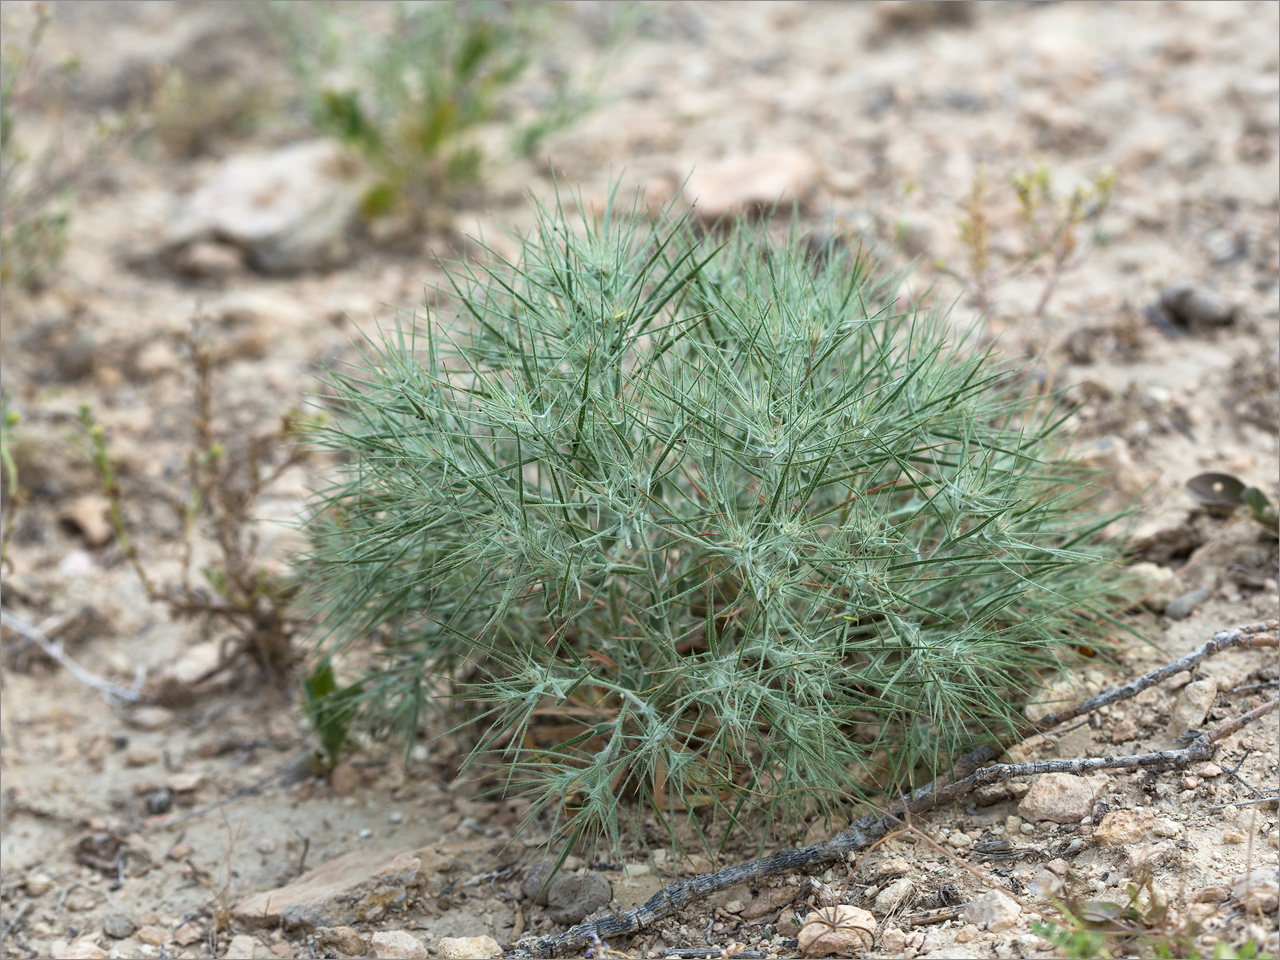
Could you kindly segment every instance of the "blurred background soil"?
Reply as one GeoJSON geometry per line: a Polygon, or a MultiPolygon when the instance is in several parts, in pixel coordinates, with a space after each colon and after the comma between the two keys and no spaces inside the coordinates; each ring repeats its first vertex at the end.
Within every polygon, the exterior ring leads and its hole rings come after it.
{"type": "MultiPolygon", "coordinates": [[[[513,253],[513,239],[556,189],[593,214],[603,210],[613,181],[655,203],[696,201],[700,218],[794,216],[819,239],[855,237],[889,264],[916,267],[903,290],[967,328],[985,307],[985,335],[1048,389],[1066,389],[1081,455],[1108,469],[1115,504],[1140,499],[1133,537],[1160,593],[1143,628],[1158,647],[1134,647],[1121,667],[1132,674],[1184,653],[1219,629],[1276,616],[1276,543],[1248,522],[1197,511],[1183,484],[1204,470],[1233,474],[1276,499],[1280,320],[1280,5],[1271,2],[961,3],[642,3],[623,40],[601,45],[608,5],[581,2],[561,11],[576,32],[555,50],[563,69],[599,64],[601,105],[543,142],[531,158],[493,159],[482,178],[435,211],[424,234],[380,236],[376,228],[270,250],[219,224],[241,200],[206,192],[241,159],[323,142],[293,107],[293,77],[257,19],[237,4],[54,2],[40,57],[77,66],[44,89],[25,90],[20,117],[33,156],[47,145],[75,154],[105,113],[128,114],[137,131],[76,173],[62,261],[30,289],[5,282],[1,362],[4,392],[22,416],[11,446],[29,500],[13,511],[3,606],[30,624],[58,625],[57,641],[90,673],[127,689],[144,667],[147,705],[115,708],[6,624],[2,672],[3,870],[0,886],[5,956],[280,956],[352,956],[379,930],[407,930],[433,949],[439,936],[491,935],[501,944],[560,923],[520,887],[541,853],[535,832],[511,842],[521,803],[478,797],[451,737],[418,746],[408,762],[366,743],[329,779],[292,764],[312,747],[296,685],[247,655],[223,664],[241,634],[227,624],[173,616],[147,597],[112,526],[77,411],[86,403],[105,430],[136,546],[156,584],[180,578],[184,521],[170,503],[187,489],[188,453],[197,434],[195,372],[182,338],[198,316],[213,357],[212,429],[237,441],[276,430],[283,414],[304,408],[324,366],[350,356],[359,335],[417,311],[444,276],[437,260],[513,253]],[[244,902],[344,853],[371,854],[349,869],[361,881],[379,855],[426,850],[402,908],[363,912],[353,941],[317,939],[317,923],[255,922],[244,902]],[[1011,176],[1045,167],[1060,199],[1114,171],[1110,201],[1050,279],[1050,257],[983,287],[960,223],[982,217],[992,278],[1021,263],[1027,244],[1011,176]],[[227,797],[287,767],[262,789],[172,827],[157,822],[227,797]]],[[[1275,911],[1254,917],[1196,896],[1276,857],[1276,806],[1217,807],[1277,785],[1275,715],[1228,741],[1220,768],[1244,759],[1237,776],[1111,777],[1111,807],[1147,807],[1176,823],[1152,869],[1197,917],[1203,941],[1275,938],[1275,911]]],[[[983,882],[928,849],[898,845],[910,861],[908,899],[880,908],[879,956],[1053,956],[1028,921],[958,939],[963,921],[918,928],[894,919],[909,909],[980,893],[983,882]]],[[[794,953],[794,911],[742,917],[757,888],[707,901],[622,946],[645,954],[736,939],[766,952],[794,953]]],[[[266,571],[283,575],[301,534],[292,524],[327,463],[318,455],[285,468],[253,504],[251,526],[266,571]]],[[[1173,692],[1161,692],[1061,739],[1045,757],[1163,747],[1173,692]]],[[[636,849],[626,864],[569,863],[610,878],[616,908],[641,902],[681,865],[636,849]]],[[[1253,650],[1206,664],[1220,691],[1209,712],[1222,719],[1248,708],[1235,687],[1276,680],[1273,655],[1253,650]]],[[[1100,898],[1116,897],[1139,867],[1119,849],[1097,847],[1072,864],[1100,898]]],[[[1016,799],[929,816],[938,836],[1006,831],[1016,799]]],[[[34,4],[4,4],[6,49],[36,15],[34,4]]],[[[796,824],[766,845],[814,840],[842,825],[796,824]]],[[[1027,890],[1037,867],[1020,861],[987,879],[1027,890]]],[[[191,542],[194,567],[217,560],[217,543],[201,535],[191,542]]],[[[871,869],[851,886],[871,905],[884,886],[871,869]]],[[[346,174],[312,164],[318,190],[340,189],[346,174]]],[[[348,14],[375,26],[386,5],[366,4],[348,14]]],[[[1095,668],[1082,681],[1095,691],[1121,675],[1095,668]]]]}

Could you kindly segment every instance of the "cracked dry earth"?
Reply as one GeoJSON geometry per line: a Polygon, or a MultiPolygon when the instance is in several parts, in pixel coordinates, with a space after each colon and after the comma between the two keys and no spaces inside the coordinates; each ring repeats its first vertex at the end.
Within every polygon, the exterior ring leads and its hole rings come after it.
{"type": "MultiPolygon", "coordinates": [[[[609,863],[570,857],[564,882],[539,896],[538,866],[548,855],[536,828],[513,840],[523,809],[456,775],[461,746],[449,737],[417,745],[406,767],[369,742],[327,779],[296,762],[311,746],[297,699],[241,663],[196,684],[218,661],[222,637],[148,603],[109,527],[74,415],[87,402],[107,429],[139,547],[158,580],[177,578],[182,532],[164,498],[181,490],[192,423],[190,374],[173,339],[199,308],[221,338],[216,411],[221,431],[259,432],[314,390],[316,369],[349,351],[354,334],[414,308],[442,275],[427,251],[358,250],[338,266],[280,277],[253,272],[236,246],[205,242],[184,259],[164,256],[175,209],[230,159],[310,136],[270,117],[249,134],[215,129],[188,156],[154,134],[105,161],[78,190],[64,265],[41,294],[4,291],[3,385],[25,417],[15,447],[31,500],[17,515],[3,606],[29,623],[61,624],[57,638],[87,671],[127,686],[144,666],[151,703],[117,711],[6,626],[3,664],[1,917],[5,957],[269,957],[478,955],[649,899],[664,883],[757,854],[758,836],[728,844],[721,862],[675,855],[660,834],[609,863]],[[495,945],[440,943],[444,937],[492,937],[495,945]]],[[[991,183],[995,255],[1017,247],[1012,198],[996,189],[1015,171],[1046,163],[1063,185],[1115,169],[1115,199],[1100,224],[1107,239],[1060,280],[1042,316],[1033,314],[1043,279],[1017,277],[996,289],[987,326],[1010,357],[1033,358],[1037,375],[1069,392],[1081,451],[1108,468],[1117,502],[1142,494],[1134,542],[1157,590],[1136,622],[1151,644],[1131,644],[1117,666],[1091,665],[1055,696],[1076,700],[1185,654],[1220,629],[1276,616],[1276,539],[1247,519],[1204,513],[1183,487],[1200,471],[1230,472],[1277,499],[1280,6],[1272,2],[1039,4],[715,3],[649,5],[636,38],[610,55],[605,108],[549,140],[543,161],[504,166],[429,244],[474,256],[467,234],[505,246],[499,227],[528,225],[533,196],[548,196],[554,175],[598,204],[612,173],[664,200],[686,179],[703,212],[730,215],[785,194],[814,229],[859,229],[889,262],[920,262],[910,290],[952,302],[958,320],[975,316],[975,303],[941,265],[965,262],[956,223],[981,167],[991,183]],[[1152,307],[1173,284],[1190,283],[1213,308],[1197,319],[1152,307]]],[[[1213,761],[1180,771],[1096,774],[1045,800],[1035,783],[1002,784],[915,822],[937,844],[899,836],[854,866],[745,884],[710,897],[612,947],[635,957],[736,942],[763,956],[794,956],[803,915],[833,899],[871,912],[876,933],[845,952],[873,957],[1046,957],[1058,954],[1031,928],[1049,887],[1064,882],[1087,899],[1124,904],[1126,884],[1149,873],[1203,953],[1252,938],[1276,956],[1277,719],[1274,713],[1223,740],[1213,761]]],[[[287,75],[242,9],[228,4],[55,3],[47,51],[81,59],[64,120],[113,104],[163,62],[216,89],[282,90],[287,75]]],[[[1174,746],[1182,729],[1226,721],[1276,694],[1275,648],[1229,651],[1164,685],[1015,749],[1024,760],[1137,752],[1174,746]]],[[[256,505],[263,556],[280,570],[297,535],[289,526],[323,460],[288,469],[256,505]]],[[[826,837],[844,825],[810,822],[766,839],[767,851],[826,837]]],[[[28,119],[47,135],[52,106],[28,119]]],[[[1114,953],[1150,949],[1133,940],[1110,944],[1114,953]]],[[[196,564],[214,557],[211,543],[196,542],[196,564]]]]}

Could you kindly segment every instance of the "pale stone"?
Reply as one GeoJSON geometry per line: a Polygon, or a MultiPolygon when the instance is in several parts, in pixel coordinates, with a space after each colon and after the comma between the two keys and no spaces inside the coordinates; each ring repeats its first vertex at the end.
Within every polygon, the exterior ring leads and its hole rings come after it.
{"type": "Polygon", "coordinates": [[[336,858],[308,872],[284,887],[254,894],[239,901],[232,908],[232,918],[251,926],[302,926],[309,929],[347,925],[354,922],[372,922],[405,905],[412,890],[417,889],[434,871],[441,857],[434,849],[425,848],[394,855],[355,851],[336,858]]]}
{"type": "Polygon", "coordinates": [[[267,273],[283,273],[334,266],[352,256],[349,229],[357,219],[360,200],[369,183],[364,165],[340,145],[326,139],[290,145],[270,152],[236,156],[226,160],[209,181],[186,200],[172,220],[167,243],[181,267],[185,250],[195,243],[212,240],[230,243],[244,251],[245,258],[254,268],[267,273]]]}
{"type": "Polygon", "coordinates": [[[52,878],[45,874],[38,873],[32,875],[27,878],[24,885],[28,896],[33,897],[38,897],[46,893],[52,888],[53,884],[52,878]]]}
{"type": "Polygon", "coordinates": [[[335,795],[341,797],[351,796],[359,786],[360,780],[359,772],[350,764],[344,762],[336,765],[330,772],[330,783],[335,795]]]}
{"type": "Polygon", "coordinates": [[[173,775],[167,780],[165,785],[175,793],[193,792],[203,786],[207,780],[207,775],[200,771],[192,771],[173,775]]]}
{"type": "Polygon", "coordinates": [[[486,936],[479,937],[443,938],[438,942],[438,952],[442,960],[490,960],[502,956],[502,948],[492,937],[486,936]]]}
{"type": "Polygon", "coordinates": [[[132,767],[146,766],[155,763],[160,757],[159,751],[155,747],[140,745],[136,745],[128,748],[125,755],[125,762],[127,766],[132,767]]]}
{"type": "Polygon", "coordinates": [[[173,712],[165,708],[156,706],[143,706],[123,716],[125,722],[140,729],[149,730],[167,729],[173,723],[173,712]]]}
{"type": "Polygon", "coordinates": [[[1199,728],[1203,722],[1218,692],[1218,681],[1212,677],[1187,684],[1179,694],[1172,709],[1169,730],[1172,735],[1179,736],[1188,730],[1199,728]]]}
{"type": "Polygon", "coordinates": [[[1022,907],[1002,892],[995,890],[990,890],[977,896],[965,909],[963,917],[966,921],[993,932],[1011,929],[1016,923],[1022,907]]]}
{"type": "Polygon", "coordinates": [[[62,951],[52,952],[53,960],[109,960],[109,953],[100,947],[92,938],[85,938],[66,946],[62,951]]]}
{"type": "Polygon", "coordinates": [[[880,944],[881,952],[894,955],[903,953],[906,947],[907,939],[905,932],[895,927],[885,930],[881,937],[880,944]]]}
{"type": "Polygon", "coordinates": [[[319,928],[315,931],[314,938],[317,945],[334,948],[349,955],[362,956],[366,954],[368,946],[353,927],[345,926],[319,928]]]}
{"type": "Polygon", "coordinates": [[[258,941],[254,937],[244,934],[239,934],[231,938],[223,955],[226,960],[237,960],[237,958],[254,958],[255,949],[258,945],[258,941]]]}
{"type": "Polygon", "coordinates": [[[903,858],[891,857],[878,864],[875,876],[878,883],[910,873],[912,868],[910,863],[903,858]]]}
{"type": "Polygon", "coordinates": [[[815,161],[809,153],[795,148],[783,149],[731,156],[699,166],[690,175],[684,193],[692,201],[699,216],[713,220],[755,207],[768,209],[779,203],[788,204],[792,198],[804,195],[815,181],[817,171],[815,161]]]}
{"type": "Polygon", "coordinates": [[[967,943],[975,939],[980,932],[978,927],[975,924],[967,923],[956,932],[955,939],[957,943],[967,943]]]}
{"type": "Polygon", "coordinates": [[[1277,869],[1273,866],[1257,868],[1248,873],[1237,876],[1232,882],[1232,895],[1243,904],[1247,912],[1275,913],[1280,906],[1280,886],[1277,882],[1277,869]]]}
{"type": "Polygon", "coordinates": [[[1034,777],[1030,789],[1019,805],[1019,812],[1025,820],[1038,821],[1052,821],[1058,823],[1077,823],[1092,812],[1093,807],[1110,782],[1110,778],[1104,775],[1084,777],[1063,773],[1049,773],[1034,777]]]}
{"type": "MultiPolygon", "coordinates": [[[[377,931],[369,936],[368,946],[374,957],[389,960],[424,960],[430,956],[425,945],[416,937],[404,930],[377,931]]],[[[484,954],[485,957],[497,956],[494,954],[484,954]]]]}
{"type": "Polygon", "coordinates": [[[1096,826],[1093,833],[1094,840],[1101,845],[1121,846],[1139,843],[1145,839],[1155,820],[1154,815],[1150,811],[1140,810],[1118,810],[1107,813],[1096,826]]]}
{"type": "Polygon", "coordinates": [[[822,957],[826,956],[855,957],[870,949],[874,941],[877,924],[875,918],[868,911],[848,905],[839,905],[820,909],[807,915],[797,937],[799,949],[806,956],[822,957]]]}
{"type": "Polygon", "coordinates": [[[881,916],[886,916],[898,909],[913,892],[914,886],[911,880],[904,877],[893,881],[886,886],[877,894],[874,904],[874,913],[881,916]]]}
{"type": "Polygon", "coordinates": [[[787,886],[781,886],[761,889],[744,907],[740,914],[743,919],[757,919],[791,903],[800,893],[799,888],[787,886]]]}
{"type": "Polygon", "coordinates": [[[108,517],[110,506],[106,498],[99,494],[85,494],[72,501],[62,512],[61,517],[79,530],[90,547],[97,547],[106,543],[113,534],[113,528],[108,517]]]}

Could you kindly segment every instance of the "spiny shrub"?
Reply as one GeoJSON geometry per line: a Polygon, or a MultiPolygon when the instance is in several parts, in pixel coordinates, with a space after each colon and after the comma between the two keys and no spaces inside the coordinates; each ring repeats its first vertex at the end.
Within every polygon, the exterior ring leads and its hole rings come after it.
{"type": "Polygon", "coordinates": [[[322,619],[325,656],[369,636],[379,644],[377,665],[343,701],[380,729],[412,740],[430,697],[465,703],[479,725],[472,757],[503,755],[507,790],[522,791],[577,836],[619,840],[619,817],[656,814],[671,826],[696,811],[738,822],[754,808],[774,819],[833,809],[875,782],[909,783],[969,740],[1008,730],[1034,678],[1072,644],[1095,642],[1108,627],[1112,548],[1098,534],[1108,521],[1084,510],[1089,480],[1063,459],[1058,420],[940,315],[917,312],[863,256],[832,246],[816,257],[798,232],[776,241],[762,227],[738,226],[717,244],[674,215],[609,214],[577,223],[559,207],[544,209],[517,262],[452,271],[460,311],[449,327],[433,317],[370,342],[354,369],[333,373],[334,413],[316,437],[346,462],[311,514],[310,597],[322,619]]]}

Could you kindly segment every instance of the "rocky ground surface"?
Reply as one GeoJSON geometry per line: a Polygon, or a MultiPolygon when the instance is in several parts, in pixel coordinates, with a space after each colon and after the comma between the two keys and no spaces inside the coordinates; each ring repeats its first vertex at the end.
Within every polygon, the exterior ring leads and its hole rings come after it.
{"type": "MultiPolygon", "coordinates": [[[[227,4],[57,3],[45,50],[80,60],[61,114],[37,99],[27,124],[37,137],[129,99],[170,63],[207,97],[153,101],[145,135],[97,165],[78,184],[65,261],[41,292],[4,291],[3,385],[24,417],[13,446],[30,499],[18,512],[3,587],[3,953],[12,957],[144,957],[491,956],[519,938],[641,903],[669,879],[722,866],[657,845],[608,862],[569,858],[564,878],[540,896],[536,870],[547,854],[534,829],[513,840],[521,803],[488,799],[457,773],[458,747],[449,737],[415,748],[407,766],[368,743],[326,778],[300,763],[313,746],[296,696],[240,659],[218,672],[229,634],[150,603],[112,529],[76,412],[87,402],[107,432],[138,548],[157,584],[180,578],[184,529],[169,500],[184,491],[195,426],[193,373],[180,337],[198,313],[216,344],[214,430],[242,446],[314,392],[317,371],[350,351],[354,335],[416,308],[442,275],[427,247],[387,249],[342,229],[353,185],[326,145],[284,119],[243,130],[234,120],[287,79],[250,17],[227,4]],[[144,702],[124,709],[37,649],[18,622],[50,633],[89,675],[127,689],[145,667],[144,702]]],[[[1153,645],[1133,645],[1118,667],[1088,667],[1066,698],[1095,692],[1185,653],[1220,629],[1277,615],[1276,540],[1246,517],[1210,514],[1191,501],[1183,484],[1201,471],[1227,472],[1277,498],[1280,6],[1272,2],[1039,4],[716,3],[651,5],[635,39],[609,53],[605,107],[547,142],[541,160],[504,165],[428,239],[431,249],[478,257],[477,235],[503,253],[557,178],[599,209],[612,176],[660,201],[684,188],[704,216],[746,215],[783,197],[815,231],[859,231],[890,262],[918,262],[910,290],[951,304],[962,322],[985,300],[1000,348],[1072,398],[1081,451],[1109,470],[1116,502],[1143,495],[1135,537],[1153,589],[1141,627],[1153,645]],[[978,289],[958,225],[985,170],[994,272],[1016,261],[1022,240],[1010,175],[1044,164],[1065,191],[1111,167],[1117,179],[1100,238],[1073,251],[1044,304],[1046,276],[1033,271],[978,289]]],[[[1127,884],[1154,877],[1141,902],[1148,941],[1186,931],[1196,951],[1253,938],[1276,956],[1276,802],[1277,766],[1275,713],[1223,740],[1215,760],[1186,770],[1010,784],[919,820],[922,833],[886,842],[853,868],[782,877],[721,892],[613,947],[637,956],[736,942],[763,955],[795,956],[804,915],[835,900],[851,908],[845,956],[1053,957],[1032,924],[1055,884],[1088,899],[1125,904],[1127,884]]],[[[1227,720],[1275,695],[1275,649],[1232,651],[1075,727],[1021,745],[1023,758],[1062,758],[1173,747],[1183,729],[1227,720]]],[[[264,563],[281,572],[298,534],[288,526],[325,463],[316,458],[286,468],[252,507],[264,563]]],[[[765,844],[768,850],[827,836],[842,825],[807,823],[765,844]]],[[[217,559],[216,543],[195,537],[194,566],[217,559]]],[[[1139,937],[1109,944],[1113,952],[1153,949],[1139,937]]],[[[728,849],[722,864],[751,856],[751,843],[728,849]]]]}

